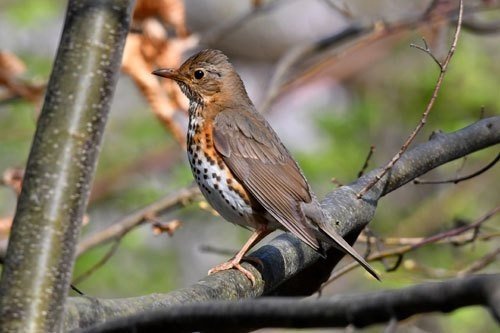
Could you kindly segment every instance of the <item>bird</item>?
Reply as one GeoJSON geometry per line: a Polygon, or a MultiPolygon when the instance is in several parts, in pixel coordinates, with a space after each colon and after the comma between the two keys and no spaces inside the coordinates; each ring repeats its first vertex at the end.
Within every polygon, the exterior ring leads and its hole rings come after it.
{"type": "Polygon", "coordinates": [[[329,222],[328,215],[321,206],[299,166],[265,118],[256,109],[249,97],[243,82],[226,55],[219,50],[205,49],[188,58],[179,68],[159,68],[151,74],[174,80],[189,100],[189,118],[187,134],[187,154],[193,175],[205,199],[225,220],[254,231],[249,239],[232,259],[211,269],[210,274],[234,268],[242,272],[254,285],[256,280],[252,273],[241,265],[246,253],[257,243],[274,230],[279,229],[290,232],[320,254],[324,253],[324,242],[333,245],[352,257],[374,277],[379,280],[377,273],[335,230],[329,222]]]}

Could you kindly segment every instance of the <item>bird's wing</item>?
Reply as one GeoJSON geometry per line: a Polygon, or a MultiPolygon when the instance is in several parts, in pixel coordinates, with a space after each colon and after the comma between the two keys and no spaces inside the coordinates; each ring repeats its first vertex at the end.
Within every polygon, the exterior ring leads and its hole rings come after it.
{"type": "Polygon", "coordinates": [[[237,113],[232,110],[221,111],[215,118],[213,132],[215,147],[229,168],[242,184],[270,214],[288,230],[314,249],[318,250],[320,246],[313,232],[308,226],[300,206],[301,202],[311,202],[311,194],[307,183],[298,166],[264,118],[255,111],[248,111],[239,109],[237,113]]]}

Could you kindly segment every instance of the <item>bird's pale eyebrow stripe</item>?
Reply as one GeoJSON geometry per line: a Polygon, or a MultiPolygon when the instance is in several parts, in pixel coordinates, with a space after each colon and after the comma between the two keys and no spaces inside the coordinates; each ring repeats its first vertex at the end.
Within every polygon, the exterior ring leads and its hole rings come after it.
{"type": "Polygon", "coordinates": [[[215,68],[205,68],[205,69],[208,73],[218,75],[216,76],[220,77],[223,75],[215,68]]]}
{"type": "Polygon", "coordinates": [[[221,77],[221,73],[217,71],[213,70],[207,70],[209,73],[214,74],[215,74],[219,77],[221,77]]]}

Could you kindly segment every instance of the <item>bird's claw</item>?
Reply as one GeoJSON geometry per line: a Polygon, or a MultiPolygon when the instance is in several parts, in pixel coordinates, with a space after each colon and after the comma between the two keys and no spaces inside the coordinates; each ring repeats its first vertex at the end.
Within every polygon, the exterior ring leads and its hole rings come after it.
{"type": "Polygon", "coordinates": [[[254,276],[250,271],[246,269],[240,264],[240,260],[236,260],[234,259],[216,266],[208,271],[208,275],[211,275],[218,272],[227,270],[232,269],[236,269],[241,272],[251,281],[253,287],[256,283],[256,280],[254,276]]]}

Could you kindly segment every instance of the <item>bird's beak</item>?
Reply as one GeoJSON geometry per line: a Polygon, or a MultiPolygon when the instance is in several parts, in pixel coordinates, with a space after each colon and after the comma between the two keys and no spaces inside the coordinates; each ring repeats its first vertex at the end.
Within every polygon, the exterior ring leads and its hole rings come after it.
{"type": "Polygon", "coordinates": [[[158,69],[152,72],[152,74],[177,81],[183,81],[183,77],[179,72],[178,70],[169,68],[164,68],[166,69],[158,69]]]}

